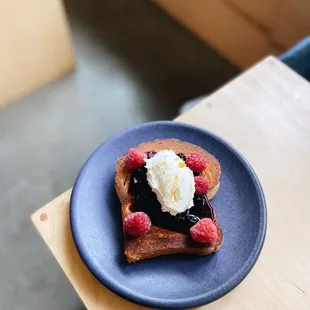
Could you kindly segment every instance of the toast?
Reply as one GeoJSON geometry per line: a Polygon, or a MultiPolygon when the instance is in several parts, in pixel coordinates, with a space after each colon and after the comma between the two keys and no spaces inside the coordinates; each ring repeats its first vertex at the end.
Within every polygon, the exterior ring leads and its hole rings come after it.
{"type": "MultiPolygon", "coordinates": [[[[200,244],[194,241],[188,235],[153,225],[148,233],[139,237],[132,237],[124,232],[125,250],[126,259],[130,263],[162,255],[166,255],[178,253],[201,255],[208,255],[217,251],[221,246],[224,240],[223,233],[219,225],[216,214],[213,209],[214,223],[217,229],[218,235],[218,239],[212,243],[206,244],[200,244]]],[[[199,147],[190,143],[181,141],[176,139],[165,139],[163,140],[156,140],[140,144],[136,148],[144,152],[151,151],[171,150],[177,153],[181,153],[188,155],[193,152],[199,152],[207,160],[207,167],[203,172],[203,177],[207,179],[210,189],[207,194],[208,199],[212,199],[218,190],[220,182],[220,164],[211,154],[199,147]]],[[[132,213],[131,208],[133,201],[133,197],[129,191],[129,185],[132,172],[125,167],[125,154],[118,159],[116,166],[115,186],[116,192],[121,203],[121,207],[122,219],[132,213]]]]}

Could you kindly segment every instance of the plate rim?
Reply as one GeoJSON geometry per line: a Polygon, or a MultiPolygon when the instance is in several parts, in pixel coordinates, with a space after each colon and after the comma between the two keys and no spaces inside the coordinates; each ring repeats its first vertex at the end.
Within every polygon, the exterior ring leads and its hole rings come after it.
{"type": "Polygon", "coordinates": [[[244,280],[250,272],[256,263],[259,257],[263,247],[266,235],[267,227],[267,209],[265,196],[260,182],[253,168],[247,160],[237,148],[226,140],[211,131],[201,127],[183,122],[175,121],[155,121],[141,124],[125,129],[114,135],[109,138],[94,150],[83,165],[78,174],[74,183],[70,198],[69,213],[69,220],[73,240],[79,255],[87,268],[95,277],[103,285],[116,294],[130,301],[147,307],[167,309],[190,308],[205,305],[222,297],[230,292],[244,280]],[[228,280],[229,283],[222,288],[218,287],[213,290],[191,298],[179,299],[167,299],[148,297],[132,291],[125,287],[117,284],[108,276],[103,276],[98,271],[96,266],[92,262],[79,244],[79,237],[77,233],[73,218],[75,199],[75,193],[80,178],[83,174],[89,162],[95,155],[105,144],[115,140],[122,136],[138,129],[142,129],[156,125],[165,125],[177,127],[185,127],[192,130],[197,130],[210,136],[229,149],[240,160],[252,179],[259,198],[259,209],[261,216],[261,220],[259,224],[258,235],[250,255],[245,263],[233,277],[228,280]]]}

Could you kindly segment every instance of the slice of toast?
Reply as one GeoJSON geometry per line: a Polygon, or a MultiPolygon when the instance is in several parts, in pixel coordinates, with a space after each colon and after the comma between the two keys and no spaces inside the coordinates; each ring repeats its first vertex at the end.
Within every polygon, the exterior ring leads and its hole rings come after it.
{"type": "MultiPolygon", "coordinates": [[[[200,244],[194,241],[187,235],[153,225],[150,231],[146,234],[140,237],[134,237],[130,236],[124,232],[125,248],[125,254],[128,262],[132,263],[141,260],[158,256],[179,253],[187,254],[206,255],[216,252],[222,244],[224,239],[223,234],[218,222],[216,215],[214,211],[215,224],[218,232],[218,239],[212,243],[206,244],[200,244]]],[[[181,141],[176,139],[166,139],[162,140],[156,140],[140,144],[136,148],[144,152],[149,151],[172,150],[176,153],[182,153],[188,155],[193,152],[198,152],[204,156],[207,162],[207,167],[202,176],[207,179],[210,186],[210,190],[207,194],[208,198],[212,199],[216,193],[219,187],[220,171],[220,164],[211,154],[199,147],[190,143],[181,141]]],[[[131,171],[125,168],[125,154],[118,159],[116,166],[115,188],[121,203],[122,220],[131,213],[131,206],[133,203],[133,197],[129,191],[129,186],[131,175],[131,171]]]]}

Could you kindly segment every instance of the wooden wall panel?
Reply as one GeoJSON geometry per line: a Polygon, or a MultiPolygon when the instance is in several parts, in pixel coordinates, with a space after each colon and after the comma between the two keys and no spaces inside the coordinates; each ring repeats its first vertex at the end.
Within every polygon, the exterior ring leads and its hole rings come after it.
{"type": "Polygon", "coordinates": [[[60,0],[29,0],[25,1],[13,0],[2,0],[0,3],[0,107],[5,105],[38,88],[55,79],[74,68],[74,61],[73,57],[70,37],[62,4],[60,0]]]}
{"type": "Polygon", "coordinates": [[[235,8],[240,14],[246,18],[252,23],[257,25],[257,27],[277,45],[282,49],[286,49],[293,45],[304,37],[310,34],[310,0],[267,0],[263,1],[259,0],[222,0],[229,6],[235,8]]]}
{"type": "Polygon", "coordinates": [[[270,24],[271,33],[271,37],[276,40],[282,44],[287,48],[291,47],[293,45],[304,37],[310,34],[310,0],[282,0],[281,5],[275,19],[274,20],[274,24],[270,24]]]}
{"type": "Polygon", "coordinates": [[[310,33],[310,0],[190,0],[153,0],[156,4],[173,17],[192,31],[195,35],[199,37],[240,68],[246,68],[268,54],[277,55],[283,52],[303,37],[310,33]]]}

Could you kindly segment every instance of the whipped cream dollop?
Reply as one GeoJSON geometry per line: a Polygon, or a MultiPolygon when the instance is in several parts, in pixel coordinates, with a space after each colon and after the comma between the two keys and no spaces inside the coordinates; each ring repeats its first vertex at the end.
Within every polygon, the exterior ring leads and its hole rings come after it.
{"type": "Polygon", "coordinates": [[[180,158],[171,150],[163,150],[156,153],[153,157],[146,160],[147,176],[147,181],[155,194],[162,207],[162,212],[168,212],[173,216],[186,210],[191,208],[194,204],[193,199],[195,191],[194,178],[193,173],[186,165],[184,161],[180,158]]]}

